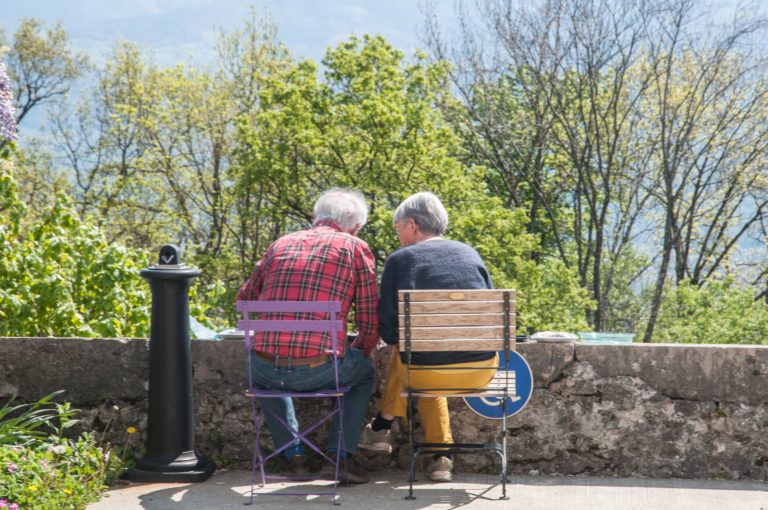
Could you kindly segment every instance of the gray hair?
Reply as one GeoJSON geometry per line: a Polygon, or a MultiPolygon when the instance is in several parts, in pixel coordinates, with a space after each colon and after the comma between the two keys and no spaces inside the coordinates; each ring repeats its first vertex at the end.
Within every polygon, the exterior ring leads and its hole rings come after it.
{"type": "Polygon", "coordinates": [[[333,188],[321,194],[314,206],[314,223],[321,221],[329,221],[334,223],[344,231],[352,234],[357,228],[361,228],[367,222],[368,212],[368,205],[363,195],[359,192],[351,190],[337,188],[333,188]]]}
{"type": "Polygon", "coordinates": [[[412,195],[407,198],[399,205],[394,214],[393,222],[396,223],[407,218],[413,219],[416,224],[423,233],[442,235],[448,227],[448,213],[439,198],[430,192],[420,192],[412,195]]]}

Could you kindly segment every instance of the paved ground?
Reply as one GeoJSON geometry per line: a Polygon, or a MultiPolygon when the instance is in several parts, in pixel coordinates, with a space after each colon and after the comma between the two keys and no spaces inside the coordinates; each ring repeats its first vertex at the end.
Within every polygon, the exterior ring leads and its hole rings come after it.
{"type": "MultiPolygon", "coordinates": [[[[452,483],[436,484],[420,481],[415,484],[416,501],[406,501],[408,486],[405,472],[375,472],[370,484],[339,488],[341,507],[357,510],[380,510],[451,509],[461,507],[468,509],[581,510],[768,510],[768,483],[739,481],[710,481],[667,479],[640,479],[530,476],[513,476],[507,488],[510,501],[500,501],[501,489],[495,476],[458,473],[452,483]]],[[[176,510],[241,509],[248,500],[251,473],[243,471],[219,471],[206,482],[195,484],[135,484],[114,488],[99,502],[89,506],[87,510],[176,510]]],[[[256,498],[255,504],[274,510],[302,508],[330,508],[330,497],[279,497],[267,494],[256,498]]],[[[294,490],[300,487],[324,486],[329,483],[320,481],[300,484],[275,483],[260,491],[274,494],[294,490]]]]}

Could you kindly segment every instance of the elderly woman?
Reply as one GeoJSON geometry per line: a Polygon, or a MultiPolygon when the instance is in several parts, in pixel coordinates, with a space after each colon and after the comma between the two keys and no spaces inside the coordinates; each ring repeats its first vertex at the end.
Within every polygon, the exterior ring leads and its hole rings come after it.
{"type": "MultiPolygon", "coordinates": [[[[448,215],[441,201],[431,192],[419,192],[405,199],[394,212],[394,223],[401,246],[387,258],[382,276],[378,308],[379,332],[384,341],[391,345],[398,345],[398,291],[404,289],[481,289],[492,288],[489,273],[478,253],[468,245],[441,237],[448,226],[448,215]]],[[[483,387],[491,381],[494,371],[486,368],[498,366],[495,352],[430,352],[412,354],[412,365],[429,366],[430,370],[411,371],[411,383],[417,387],[483,387]],[[476,369],[456,371],[463,364],[476,369]],[[439,370],[449,364],[453,370],[439,370]]],[[[391,453],[390,426],[395,417],[406,417],[407,401],[401,395],[405,374],[404,364],[406,360],[403,354],[394,349],[385,390],[376,418],[363,429],[358,448],[391,453]]],[[[446,397],[419,398],[418,409],[424,425],[426,442],[453,443],[446,397]]],[[[452,479],[453,462],[449,456],[435,455],[427,465],[427,476],[434,482],[446,482],[452,479]]]]}

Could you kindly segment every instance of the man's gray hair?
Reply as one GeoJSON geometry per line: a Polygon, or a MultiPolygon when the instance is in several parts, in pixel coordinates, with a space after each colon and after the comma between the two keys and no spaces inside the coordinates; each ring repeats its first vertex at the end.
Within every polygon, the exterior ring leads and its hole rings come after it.
{"type": "Polygon", "coordinates": [[[397,223],[402,220],[408,218],[413,219],[416,224],[423,233],[442,235],[448,227],[448,213],[439,198],[430,192],[419,192],[408,197],[399,205],[394,214],[393,222],[397,223]]]}
{"type": "Polygon", "coordinates": [[[352,190],[333,188],[321,194],[314,206],[314,221],[315,225],[319,221],[329,221],[335,224],[345,232],[352,233],[357,229],[362,227],[367,222],[368,212],[368,206],[364,196],[359,192],[352,190]]]}

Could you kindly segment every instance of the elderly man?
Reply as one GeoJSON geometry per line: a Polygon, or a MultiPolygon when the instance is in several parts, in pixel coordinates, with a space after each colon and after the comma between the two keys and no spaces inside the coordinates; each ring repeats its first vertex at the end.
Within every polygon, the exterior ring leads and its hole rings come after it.
{"type": "MultiPolygon", "coordinates": [[[[255,300],[342,301],[341,318],[345,320],[353,303],[359,338],[348,348],[339,343],[339,376],[341,384],[353,386],[344,399],[345,455],[347,459],[347,483],[364,483],[368,481],[367,473],[353,459],[375,378],[373,367],[369,357],[378,339],[376,310],[378,301],[374,257],[367,244],[355,235],[367,221],[368,207],[362,195],[353,191],[334,189],[321,194],[314,207],[314,223],[310,229],[287,234],[276,241],[269,247],[248,281],[241,287],[237,295],[237,300],[255,300]]],[[[264,389],[306,391],[335,388],[335,377],[331,359],[325,354],[331,347],[327,333],[267,333],[255,334],[251,361],[253,384],[264,389]]],[[[260,401],[275,444],[280,445],[290,442],[293,436],[272,415],[278,415],[298,431],[292,399],[264,399],[260,401]]],[[[285,452],[293,473],[306,474],[303,446],[297,439],[285,452]]],[[[336,449],[335,440],[338,436],[338,422],[335,417],[329,437],[329,452],[336,449]]]]}
{"type": "MultiPolygon", "coordinates": [[[[398,289],[481,289],[492,288],[489,272],[478,253],[467,244],[443,238],[448,222],[448,214],[438,197],[428,192],[421,192],[410,196],[399,205],[394,214],[393,222],[402,246],[387,258],[382,276],[380,299],[378,308],[379,328],[382,339],[388,344],[395,345],[399,344],[398,325],[398,289]]],[[[485,387],[490,382],[498,362],[496,352],[412,353],[412,364],[430,368],[411,374],[411,382],[418,387],[485,387]],[[439,369],[450,364],[451,371],[439,369]],[[470,368],[458,371],[463,364],[470,368]]],[[[376,418],[363,431],[359,448],[391,453],[390,426],[396,416],[406,417],[406,400],[401,394],[405,378],[404,355],[395,350],[389,366],[388,378],[376,418]]],[[[446,397],[419,398],[418,409],[424,426],[426,442],[453,443],[446,397]]],[[[452,481],[453,459],[444,455],[435,455],[428,464],[425,474],[436,483],[452,481]]]]}

